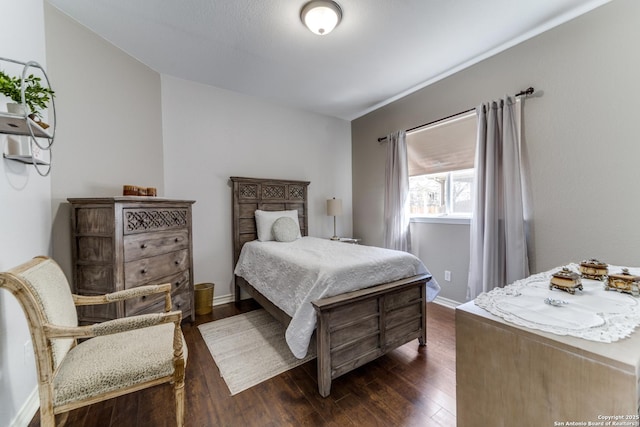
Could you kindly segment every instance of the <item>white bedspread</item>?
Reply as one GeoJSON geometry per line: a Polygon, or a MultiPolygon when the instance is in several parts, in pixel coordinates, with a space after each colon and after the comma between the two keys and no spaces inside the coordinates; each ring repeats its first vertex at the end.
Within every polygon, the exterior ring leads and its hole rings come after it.
{"type": "MultiPolygon", "coordinates": [[[[293,242],[257,241],[248,242],[243,247],[234,273],[250,282],[255,288],[292,318],[286,332],[286,340],[293,354],[298,358],[302,358],[306,355],[310,340],[316,325],[316,316],[311,301],[420,274],[430,274],[420,259],[409,253],[374,247],[350,244],[312,237],[304,237],[293,242]]],[[[432,301],[441,289],[433,277],[427,284],[427,300],[432,301]]]]}

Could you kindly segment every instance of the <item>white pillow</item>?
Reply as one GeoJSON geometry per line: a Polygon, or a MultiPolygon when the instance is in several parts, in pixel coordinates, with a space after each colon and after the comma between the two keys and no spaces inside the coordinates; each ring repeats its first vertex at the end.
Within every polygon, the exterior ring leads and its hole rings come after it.
{"type": "MultiPolygon", "coordinates": [[[[274,239],[272,227],[276,220],[281,217],[288,217],[293,219],[298,226],[299,231],[298,210],[272,211],[255,210],[255,216],[258,241],[273,241],[274,239]]],[[[298,238],[302,237],[298,230],[298,238]]]]}
{"type": "Polygon", "coordinates": [[[273,235],[276,241],[281,242],[291,242],[296,240],[299,238],[300,232],[299,224],[290,217],[280,216],[274,223],[272,229],[273,235]]]}

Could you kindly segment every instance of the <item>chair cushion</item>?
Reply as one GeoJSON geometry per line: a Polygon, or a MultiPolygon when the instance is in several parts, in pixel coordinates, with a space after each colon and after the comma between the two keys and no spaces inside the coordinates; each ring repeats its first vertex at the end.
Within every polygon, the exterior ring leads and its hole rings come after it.
{"type": "MultiPolygon", "coordinates": [[[[44,322],[59,326],[78,326],[76,309],[68,282],[64,274],[56,262],[51,259],[41,259],[43,260],[20,274],[38,302],[44,316],[44,322]]],[[[57,339],[52,342],[52,351],[54,367],[58,366],[69,350],[74,345],[75,339],[57,339]]]]}
{"type": "MultiPolygon", "coordinates": [[[[63,360],[53,383],[54,391],[54,405],[58,406],[104,394],[109,392],[127,388],[143,383],[172,375],[174,371],[173,360],[173,335],[175,324],[170,323],[93,338],[79,344],[70,351],[63,360]]],[[[183,348],[185,363],[187,358],[187,348],[183,338],[183,348]]]]}

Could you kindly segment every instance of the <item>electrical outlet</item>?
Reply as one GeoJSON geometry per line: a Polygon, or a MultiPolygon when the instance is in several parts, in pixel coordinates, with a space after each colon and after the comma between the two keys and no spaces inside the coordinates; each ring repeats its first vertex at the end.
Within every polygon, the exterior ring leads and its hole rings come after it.
{"type": "Polygon", "coordinates": [[[444,275],[445,282],[446,281],[451,281],[451,271],[447,270],[445,270],[444,275]]]}

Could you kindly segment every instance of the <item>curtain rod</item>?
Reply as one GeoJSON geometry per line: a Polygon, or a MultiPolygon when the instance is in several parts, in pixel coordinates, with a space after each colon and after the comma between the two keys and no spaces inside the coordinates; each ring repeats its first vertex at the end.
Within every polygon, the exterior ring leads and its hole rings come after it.
{"type": "MultiPolygon", "coordinates": [[[[405,132],[409,132],[412,131],[441,122],[462,114],[468,113],[475,110],[475,107],[464,111],[442,118],[435,120],[425,124],[419,125],[415,127],[406,130],[405,132]]],[[[523,90],[514,95],[515,97],[524,96],[532,95],[534,91],[534,87],[530,87],[525,90],[523,90]]],[[[384,137],[380,137],[376,140],[380,143],[386,140],[387,138],[385,135],[384,137]]]]}

